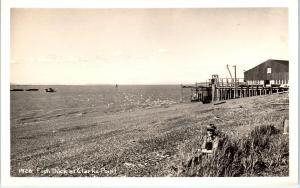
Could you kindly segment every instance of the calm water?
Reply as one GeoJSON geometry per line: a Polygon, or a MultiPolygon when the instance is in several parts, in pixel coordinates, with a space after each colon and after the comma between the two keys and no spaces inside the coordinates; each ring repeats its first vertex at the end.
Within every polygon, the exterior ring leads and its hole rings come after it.
{"type": "Polygon", "coordinates": [[[11,91],[11,121],[12,125],[20,123],[47,120],[60,117],[85,115],[89,115],[91,113],[97,113],[100,115],[106,113],[111,113],[127,111],[144,108],[152,108],[180,103],[183,96],[183,102],[188,101],[190,92],[189,90],[183,90],[183,95],[181,93],[181,89],[179,85],[160,85],[152,86],[148,85],[142,86],[122,86],[122,85],[117,88],[114,86],[108,85],[106,86],[11,86],[11,89],[20,88],[24,89],[33,88],[38,88],[40,91],[11,91]],[[58,92],[46,93],[44,89],[50,87],[54,88],[58,92]]]}

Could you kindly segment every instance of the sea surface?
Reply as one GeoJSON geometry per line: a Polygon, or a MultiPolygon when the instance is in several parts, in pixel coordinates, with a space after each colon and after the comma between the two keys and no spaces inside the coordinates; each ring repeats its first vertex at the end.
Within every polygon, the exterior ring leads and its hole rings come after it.
{"type": "Polygon", "coordinates": [[[126,111],[130,111],[149,108],[164,107],[180,103],[189,101],[190,94],[190,90],[186,89],[181,90],[180,85],[120,85],[116,87],[113,85],[65,86],[45,85],[36,86],[12,85],[10,89],[24,89],[35,88],[40,90],[38,91],[10,91],[11,123],[12,126],[25,123],[32,122],[49,120],[59,118],[74,116],[87,116],[92,113],[94,114],[101,115],[111,113],[121,113],[126,111]],[[45,92],[45,89],[50,87],[54,88],[57,92],[45,92]]]}

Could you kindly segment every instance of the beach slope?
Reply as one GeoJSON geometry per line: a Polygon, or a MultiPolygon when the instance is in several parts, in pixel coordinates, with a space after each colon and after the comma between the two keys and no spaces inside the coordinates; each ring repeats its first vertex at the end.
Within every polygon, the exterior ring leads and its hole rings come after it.
{"type": "MultiPolygon", "coordinates": [[[[196,103],[165,105],[160,107],[123,112],[100,114],[96,112],[72,114],[68,117],[59,117],[45,121],[40,120],[22,121],[11,127],[11,176],[148,176],[174,176],[178,174],[175,169],[185,160],[192,156],[193,152],[200,148],[202,138],[207,124],[211,123],[215,124],[220,132],[230,137],[239,139],[245,137],[258,126],[267,125],[273,126],[279,131],[278,136],[288,144],[288,135],[283,135],[283,122],[288,119],[289,105],[288,94],[285,93],[229,100],[220,105],[196,103]]],[[[270,176],[284,176],[289,174],[278,174],[271,172],[263,175],[270,176]]],[[[282,164],[281,167],[288,172],[288,164],[282,164]]]]}

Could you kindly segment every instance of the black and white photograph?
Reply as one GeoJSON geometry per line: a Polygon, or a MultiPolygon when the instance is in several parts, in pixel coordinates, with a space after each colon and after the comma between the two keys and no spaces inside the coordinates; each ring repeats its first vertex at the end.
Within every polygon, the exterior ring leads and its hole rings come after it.
{"type": "Polygon", "coordinates": [[[10,21],[9,102],[9,176],[14,178],[41,177],[61,178],[66,177],[92,177],[96,178],[115,177],[164,177],[168,178],[191,177],[201,178],[206,177],[287,177],[291,176],[290,137],[296,125],[290,119],[290,88],[293,92],[290,70],[296,62],[290,59],[291,50],[289,42],[289,7],[243,7],[149,8],[10,8],[10,21]]]}

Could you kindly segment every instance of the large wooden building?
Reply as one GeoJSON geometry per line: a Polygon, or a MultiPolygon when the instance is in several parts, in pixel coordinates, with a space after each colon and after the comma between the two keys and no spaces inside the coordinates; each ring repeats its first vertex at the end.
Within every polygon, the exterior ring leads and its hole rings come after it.
{"type": "Polygon", "coordinates": [[[276,84],[281,85],[290,83],[289,82],[289,61],[281,60],[276,60],[270,59],[266,61],[249,70],[244,72],[244,78],[248,85],[260,85],[267,86],[272,84],[276,84]]]}
{"type": "Polygon", "coordinates": [[[197,101],[201,101],[204,103],[208,103],[212,101],[216,101],[227,100],[237,98],[250,97],[260,95],[264,95],[276,93],[281,93],[288,92],[289,88],[289,61],[281,60],[276,60],[270,59],[260,64],[249,70],[244,72],[244,78],[221,78],[217,75],[212,75],[212,77],[208,82],[198,83],[194,85],[181,85],[182,88],[191,88],[191,101],[195,102],[197,101]]]}

